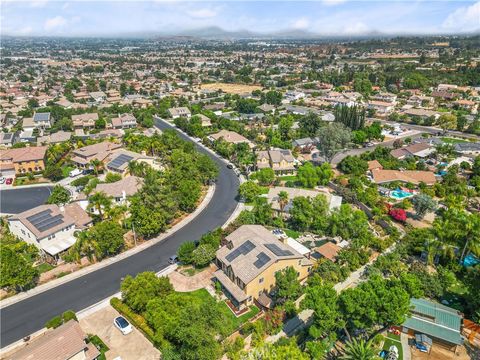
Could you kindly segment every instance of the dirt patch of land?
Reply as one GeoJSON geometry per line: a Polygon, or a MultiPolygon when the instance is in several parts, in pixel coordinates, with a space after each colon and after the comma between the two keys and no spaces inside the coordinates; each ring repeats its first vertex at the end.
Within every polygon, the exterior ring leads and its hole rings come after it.
{"type": "Polygon", "coordinates": [[[226,93],[233,94],[239,94],[250,93],[253,91],[262,89],[262,87],[257,85],[236,84],[234,83],[220,83],[216,83],[204,84],[201,85],[201,89],[214,90],[221,90],[226,93]]]}

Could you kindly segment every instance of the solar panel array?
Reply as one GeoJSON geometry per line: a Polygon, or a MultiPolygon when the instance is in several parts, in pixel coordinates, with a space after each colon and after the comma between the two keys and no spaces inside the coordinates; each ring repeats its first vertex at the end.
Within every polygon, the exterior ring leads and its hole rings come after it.
{"type": "Polygon", "coordinates": [[[27,219],[39,232],[43,232],[58,225],[63,223],[63,215],[59,214],[54,216],[51,215],[51,210],[47,209],[40,212],[31,216],[27,217],[27,219]]]}
{"type": "Polygon", "coordinates": [[[261,253],[257,255],[257,259],[254,263],[254,266],[259,269],[261,268],[271,260],[271,258],[263,252],[261,252],[261,253]]]}
{"type": "Polygon", "coordinates": [[[270,243],[272,244],[265,244],[265,246],[277,256],[289,256],[294,254],[289,250],[280,248],[277,244],[270,243]]]}
{"type": "Polygon", "coordinates": [[[119,169],[123,164],[132,160],[133,158],[134,157],[125,154],[121,154],[110,162],[108,165],[108,167],[113,167],[111,168],[119,169]]]}
{"type": "Polygon", "coordinates": [[[35,113],[34,117],[34,121],[48,121],[50,117],[50,113],[35,113]]]}
{"type": "Polygon", "coordinates": [[[240,246],[227,255],[226,258],[227,261],[231,262],[241,255],[245,255],[255,248],[255,246],[251,241],[247,240],[240,246]]]}

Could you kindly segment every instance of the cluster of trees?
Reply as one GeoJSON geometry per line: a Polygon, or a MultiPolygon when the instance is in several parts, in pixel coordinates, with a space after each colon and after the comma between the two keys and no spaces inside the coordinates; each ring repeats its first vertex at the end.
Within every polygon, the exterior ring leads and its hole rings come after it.
{"type": "Polygon", "coordinates": [[[183,264],[192,264],[199,268],[206,266],[215,258],[216,252],[220,245],[223,237],[223,232],[221,228],[214,230],[203,235],[198,242],[191,241],[181,244],[177,252],[178,258],[183,264]]]}
{"type": "Polygon", "coordinates": [[[373,330],[403,323],[408,315],[411,294],[408,284],[404,284],[401,279],[385,279],[380,276],[371,276],[368,281],[362,283],[356,287],[347,289],[338,295],[332,284],[326,283],[317,275],[309,280],[306,290],[306,295],[301,307],[314,310],[314,318],[313,323],[309,330],[310,337],[316,340],[328,338],[335,340],[337,330],[344,330],[348,334],[365,332],[372,334],[373,330]]]}
{"type": "Polygon", "coordinates": [[[107,257],[113,256],[121,252],[125,248],[124,235],[125,231],[119,223],[111,220],[99,222],[87,230],[76,233],[77,240],[73,246],[68,250],[68,254],[63,257],[67,261],[79,261],[84,255],[91,261],[97,261],[107,257]]]}
{"type": "Polygon", "coordinates": [[[131,216],[130,220],[137,233],[145,237],[151,237],[163,231],[179,212],[189,212],[194,209],[201,196],[203,186],[207,185],[216,178],[219,169],[209,157],[196,151],[192,143],[181,140],[174,131],[166,131],[162,134],[150,137],[140,136],[131,136],[127,142],[128,146],[136,150],[149,152],[161,157],[166,168],[164,172],[158,172],[151,169],[147,170],[144,179],[144,184],[140,191],[131,198],[131,204],[130,208],[131,216]]]}
{"type": "Polygon", "coordinates": [[[356,105],[352,106],[341,105],[337,105],[334,110],[335,121],[341,123],[352,130],[360,130],[364,128],[365,124],[365,109],[356,105]]]}
{"type": "Polygon", "coordinates": [[[182,359],[190,359],[207,360],[219,358],[223,351],[220,341],[233,331],[236,327],[228,308],[223,304],[219,303],[204,290],[188,293],[179,293],[174,291],[168,277],[157,278],[155,274],[151,272],[139,273],[135,278],[127,276],[121,286],[123,302],[137,314],[143,317],[153,332],[153,340],[162,353],[162,358],[171,360],[182,359]]]}
{"type": "Polygon", "coordinates": [[[20,240],[9,231],[7,222],[1,218],[0,231],[0,288],[4,288],[14,292],[27,290],[35,286],[40,272],[32,265],[39,257],[38,248],[33,245],[20,240]]]}

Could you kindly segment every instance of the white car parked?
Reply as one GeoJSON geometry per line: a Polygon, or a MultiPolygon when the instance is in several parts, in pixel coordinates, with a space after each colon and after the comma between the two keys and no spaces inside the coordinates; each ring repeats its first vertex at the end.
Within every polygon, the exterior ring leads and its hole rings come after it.
{"type": "Polygon", "coordinates": [[[121,331],[123,335],[126,335],[130,333],[133,329],[130,323],[122,316],[119,316],[114,319],[114,325],[121,331]]]}

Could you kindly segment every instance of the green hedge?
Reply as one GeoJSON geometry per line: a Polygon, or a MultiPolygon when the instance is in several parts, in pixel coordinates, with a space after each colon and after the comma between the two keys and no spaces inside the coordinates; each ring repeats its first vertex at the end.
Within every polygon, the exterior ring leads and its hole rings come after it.
{"type": "Polygon", "coordinates": [[[78,321],[78,320],[74,311],[70,310],[64,312],[61,316],[59,315],[54,317],[48,321],[45,325],[46,328],[56,328],[70,320],[73,320],[78,321]]]}
{"type": "Polygon", "coordinates": [[[152,342],[155,346],[154,334],[153,330],[149,327],[145,320],[142,316],[137,314],[130,309],[127,305],[122,302],[119,298],[113,297],[110,301],[111,306],[124,316],[137,328],[146,336],[148,340],[152,342]]]}

